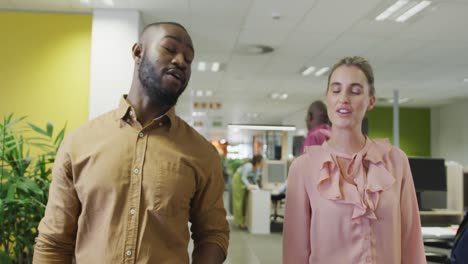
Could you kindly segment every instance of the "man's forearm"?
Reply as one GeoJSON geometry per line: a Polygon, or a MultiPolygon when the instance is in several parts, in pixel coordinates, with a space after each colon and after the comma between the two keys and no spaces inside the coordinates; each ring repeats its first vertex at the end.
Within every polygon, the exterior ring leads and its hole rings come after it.
{"type": "Polygon", "coordinates": [[[72,263],[74,249],[71,247],[57,246],[57,243],[48,240],[40,235],[36,240],[36,243],[34,248],[33,259],[33,264],[65,264],[72,263]]]}
{"type": "Polygon", "coordinates": [[[195,249],[192,255],[193,264],[220,264],[224,262],[226,256],[225,255],[223,251],[218,245],[211,243],[206,243],[201,245],[195,249]]]}

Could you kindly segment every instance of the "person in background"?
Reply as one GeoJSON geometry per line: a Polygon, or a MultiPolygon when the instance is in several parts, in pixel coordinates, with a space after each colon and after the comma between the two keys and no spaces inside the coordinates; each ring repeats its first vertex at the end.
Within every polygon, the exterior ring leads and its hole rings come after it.
{"type": "Polygon", "coordinates": [[[364,263],[419,264],[426,263],[422,238],[420,219],[415,190],[407,156],[402,150],[391,145],[388,140],[378,140],[370,139],[362,133],[361,125],[366,112],[372,110],[376,101],[373,70],[367,60],[361,57],[346,57],[337,62],[330,72],[326,94],[326,103],[330,119],[333,127],[330,139],[321,145],[308,147],[305,153],[293,161],[289,172],[283,236],[283,264],[364,263]]]}
{"type": "Polygon", "coordinates": [[[308,131],[308,133],[304,141],[302,146],[301,153],[304,153],[305,147],[315,145],[320,145],[324,142],[330,138],[331,131],[329,118],[328,118],[326,105],[322,101],[318,100],[313,102],[309,107],[307,113],[306,120],[306,124],[308,131]]]}
{"type": "MultiPolygon", "coordinates": [[[[306,119],[305,119],[308,132],[307,136],[305,139],[301,148],[301,153],[304,153],[306,147],[316,145],[321,145],[330,138],[331,130],[329,118],[328,118],[326,105],[320,100],[312,102],[308,109],[306,119]]],[[[279,200],[285,198],[287,187],[287,180],[277,189],[272,192],[272,198],[279,200]]]]}
{"type": "Polygon", "coordinates": [[[149,24],[145,27],[138,43],[134,44],[132,51],[134,63],[133,79],[128,96],[121,97],[118,108],[95,118],[68,135],[63,142],[55,160],[49,198],[44,216],[38,228],[39,234],[36,240],[33,263],[72,263],[73,257],[77,263],[189,263],[188,248],[190,236],[187,224],[190,220],[194,249],[192,255],[193,263],[222,263],[226,257],[229,238],[229,228],[223,203],[224,184],[220,159],[216,149],[189,125],[176,115],[174,106],[189,82],[194,52],[192,41],[187,31],[182,25],[171,22],[149,24]]]}
{"type": "Polygon", "coordinates": [[[238,226],[239,228],[244,229],[246,228],[245,221],[245,215],[246,201],[248,190],[256,190],[260,188],[257,183],[261,173],[261,169],[263,165],[263,159],[262,155],[254,155],[252,159],[241,166],[237,170],[233,175],[232,184],[232,196],[233,206],[234,224],[238,226]]]}

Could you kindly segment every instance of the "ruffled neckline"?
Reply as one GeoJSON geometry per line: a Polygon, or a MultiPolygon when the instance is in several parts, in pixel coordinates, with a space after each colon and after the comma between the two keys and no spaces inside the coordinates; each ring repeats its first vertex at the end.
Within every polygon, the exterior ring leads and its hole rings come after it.
{"type": "Polygon", "coordinates": [[[327,199],[340,203],[347,204],[354,207],[352,216],[352,220],[361,217],[365,217],[371,219],[379,219],[375,213],[379,200],[381,192],[390,189],[395,182],[395,178],[390,173],[387,169],[384,162],[384,157],[390,152],[392,145],[386,140],[372,140],[366,137],[366,144],[360,151],[351,156],[338,152],[326,142],[321,146],[324,151],[321,151],[320,162],[322,164],[319,179],[317,183],[317,189],[321,196],[327,199]],[[353,180],[356,185],[347,182],[341,175],[340,169],[336,161],[336,157],[341,157],[352,160],[347,169],[348,174],[353,180]]]}

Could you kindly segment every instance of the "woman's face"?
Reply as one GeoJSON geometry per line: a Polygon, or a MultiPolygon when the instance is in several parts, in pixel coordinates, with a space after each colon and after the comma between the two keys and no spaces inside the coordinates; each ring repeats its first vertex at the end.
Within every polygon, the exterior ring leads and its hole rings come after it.
{"type": "Polygon", "coordinates": [[[375,96],[370,96],[369,92],[370,88],[365,74],[356,66],[352,66],[342,65],[335,69],[331,76],[329,85],[326,96],[327,112],[334,128],[338,128],[357,129],[361,132],[361,124],[366,112],[372,109],[375,103],[375,96]]]}

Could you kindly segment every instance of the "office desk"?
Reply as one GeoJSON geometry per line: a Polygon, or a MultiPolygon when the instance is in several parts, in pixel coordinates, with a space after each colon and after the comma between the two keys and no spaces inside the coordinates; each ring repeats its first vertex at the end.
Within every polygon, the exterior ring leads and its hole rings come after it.
{"type": "Polygon", "coordinates": [[[247,227],[250,233],[255,234],[270,234],[270,224],[271,202],[271,195],[270,191],[262,190],[252,190],[254,191],[249,191],[246,212],[246,219],[247,227]]]}
{"type": "Polygon", "coordinates": [[[455,236],[457,231],[456,228],[448,227],[421,227],[424,240],[425,239],[430,239],[434,238],[441,239],[446,239],[451,240],[449,239],[454,239],[455,236]]]}

